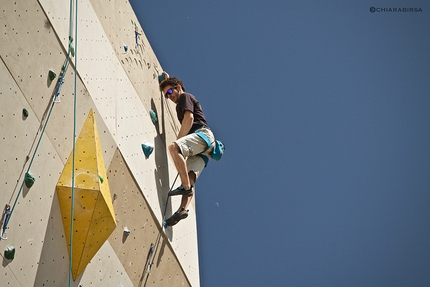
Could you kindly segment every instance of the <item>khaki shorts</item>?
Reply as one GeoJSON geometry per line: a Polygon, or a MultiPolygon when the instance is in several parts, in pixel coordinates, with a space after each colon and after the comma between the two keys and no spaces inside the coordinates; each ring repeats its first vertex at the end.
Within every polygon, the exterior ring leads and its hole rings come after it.
{"type": "Polygon", "coordinates": [[[200,132],[205,134],[208,138],[211,143],[210,149],[207,149],[207,142],[195,133],[190,134],[179,139],[174,142],[179,146],[179,148],[182,154],[186,159],[187,167],[188,171],[193,171],[196,175],[196,180],[204,168],[205,164],[204,160],[198,155],[201,154],[206,156],[209,158],[215,144],[215,140],[214,136],[212,132],[209,128],[201,128],[195,132],[200,132]]]}

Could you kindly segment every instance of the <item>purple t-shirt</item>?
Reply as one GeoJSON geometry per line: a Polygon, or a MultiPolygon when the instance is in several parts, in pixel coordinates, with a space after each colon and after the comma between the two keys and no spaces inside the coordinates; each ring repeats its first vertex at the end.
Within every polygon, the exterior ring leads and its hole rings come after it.
{"type": "Polygon", "coordinates": [[[178,118],[181,124],[183,120],[185,111],[189,111],[193,113],[194,119],[192,127],[189,134],[194,132],[203,125],[207,127],[207,123],[203,112],[200,104],[196,98],[192,94],[186,93],[180,94],[180,96],[176,106],[176,110],[178,118]]]}

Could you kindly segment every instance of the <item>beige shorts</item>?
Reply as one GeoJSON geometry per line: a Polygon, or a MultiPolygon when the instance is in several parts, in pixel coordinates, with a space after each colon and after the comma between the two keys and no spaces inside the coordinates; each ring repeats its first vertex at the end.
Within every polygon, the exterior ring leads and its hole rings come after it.
{"type": "Polygon", "coordinates": [[[190,134],[179,139],[175,141],[181,151],[182,155],[186,158],[187,167],[188,171],[193,171],[196,175],[196,179],[198,178],[205,166],[204,160],[198,155],[201,154],[207,156],[209,159],[215,143],[215,139],[212,131],[208,128],[201,128],[195,132],[200,132],[206,135],[212,145],[207,149],[207,142],[195,133],[190,134]]]}

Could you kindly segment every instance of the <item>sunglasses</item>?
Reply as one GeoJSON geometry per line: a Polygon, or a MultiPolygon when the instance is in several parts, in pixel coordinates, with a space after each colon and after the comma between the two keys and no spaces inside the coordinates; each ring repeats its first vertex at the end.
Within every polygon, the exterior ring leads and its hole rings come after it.
{"type": "Polygon", "coordinates": [[[175,89],[178,87],[176,86],[173,87],[167,90],[165,94],[165,98],[168,99],[169,95],[171,95],[173,93],[173,89],[175,89]]]}

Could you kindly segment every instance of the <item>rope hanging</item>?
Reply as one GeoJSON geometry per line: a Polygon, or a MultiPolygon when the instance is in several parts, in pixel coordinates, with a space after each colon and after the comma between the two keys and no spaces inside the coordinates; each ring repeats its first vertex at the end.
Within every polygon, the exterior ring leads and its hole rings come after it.
{"type": "MultiPolygon", "coordinates": [[[[74,103],[73,112],[74,116],[73,129],[73,143],[72,166],[72,174],[71,207],[70,234],[69,240],[70,244],[69,253],[69,287],[73,286],[72,285],[73,279],[72,275],[73,249],[74,211],[75,187],[75,155],[76,149],[77,109],[77,79],[77,71],[78,59],[77,55],[78,51],[78,4],[79,0],[75,0],[75,50],[72,45],[69,45],[69,53],[73,54],[75,58],[74,73],[74,103]]],[[[72,35],[72,22],[73,6],[72,4],[73,0],[70,0],[70,35],[72,35]]]]}
{"type": "MultiPolygon", "coordinates": [[[[160,242],[162,231],[166,228],[165,219],[168,203],[170,196],[167,196],[165,205],[164,207],[162,224],[161,228],[156,240],[155,247],[152,243],[148,254],[147,271],[146,279],[144,285],[145,287],[151,271],[151,268],[156,254],[158,250],[160,242]]],[[[176,176],[174,181],[169,191],[170,192],[173,188],[179,175],[179,172],[176,176]]],[[[144,279],[142,275],[140,282],[144,279]]]]}
{"type": "MultiPolygon", "coordinates": [[[[74,0],[70,0],[69,38],[68,48],[68,52],[55,88],[50,106],[41,121],[40,129],[37,132],[41,134],[36,134],[36,138],[39,136],[37,143],[32,155],[30,162],[19,190],[15,198],[14,204],[11,206],[7,204],[4,211],[3,226],[0,235],[0,240],[7,240],[6,231],[9,223],[25,184],[27,188],[31,188],[35,181],[34,177],[30,172],[33,163],[47,126],[53,109],[55,104],[59,102],[58,97],[60,94],[66,72],[70,63],[71,56],[74,57],[77,53],[77,40],[74,48],[72,44],[73,42],[73,6],[74,0]]],[[[76,95],[77,89],[76,85],[77,81],[77,57],[75,58],[74,73],[74,123],[73,150],[72,185],[72,205],[71,230],[73,230],[74,198],[74,161],[75,153],[76,131],[76,95]]],[[[72,285],[72,253],[73,247],[72,242],[73,232],[70,232],[69,277],[69,287],[72,285]]],[[[75,1],[75,39],[77,39],[78,21],[77,22],[78,1],[75,1]]],[[[51,80],[55,79],[56,74],[51,71],[49,75],[51,80]]],[[[29,116],[27,110],[23,111],[25,117],[29,116]]]]}

